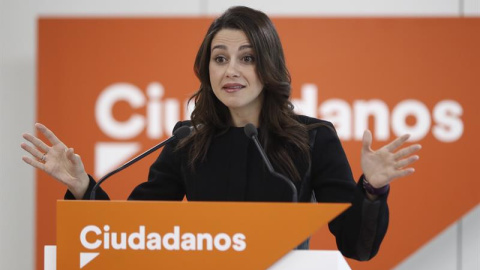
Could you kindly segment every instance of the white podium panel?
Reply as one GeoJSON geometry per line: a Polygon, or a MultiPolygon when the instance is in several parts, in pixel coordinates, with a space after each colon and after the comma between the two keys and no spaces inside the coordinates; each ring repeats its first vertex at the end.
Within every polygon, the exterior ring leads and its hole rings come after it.
{"type": "Polygon", "coordinates": [[[52,245],[48,245],[44,247],[44,270],[56,270],[56,246],[52,245]]]}
{"type": "MultiPolygon", "coordinates": [[[[296,250],[289,253],[283,257],[267,270],[317,270],[321,269],[336,270],[351,270],[346,261],[339,251],[306,250],[296,250]]],[[[44,270],[56,270],[56,246],[45,246],[44,251],[44,270]]]]}
{"type": "Polygon", "coordinates": [[[267,270],[317,270],[321,269],[336,270],[351,270],[346,261],[339,251],[332,250],[327,251],[321,250],[294,250],[289,253],[283,257],[267,270]]]}

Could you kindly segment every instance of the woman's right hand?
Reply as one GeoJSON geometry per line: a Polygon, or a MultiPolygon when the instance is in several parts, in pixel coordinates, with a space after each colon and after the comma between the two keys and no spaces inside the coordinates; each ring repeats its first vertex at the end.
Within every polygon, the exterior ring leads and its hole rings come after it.
{"type": "Polygon", "coordinates": [[[76,199],[80,199],[84,196],[89,184],[89,178],[79,155],[75,154],[73,148],[69,148],[55,136],[55,134],[42,124],[39,123],[35,124],[36,129],[44,135],[52,145],[50,147],[38,138],[25,132],[22,137],[32,144],[22,143],[21,146],[24,150],[31,154],[31,156],[23,156],[22,160],[28,164],[45,172],[60,182],[66,185],[68,189],[72,192],[76,199]]]}

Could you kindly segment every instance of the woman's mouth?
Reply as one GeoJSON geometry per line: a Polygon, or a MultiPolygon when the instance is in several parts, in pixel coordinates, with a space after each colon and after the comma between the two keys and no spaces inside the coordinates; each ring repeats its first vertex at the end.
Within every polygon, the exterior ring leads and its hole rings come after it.
{"type": "Polygon", "coordinates": [[[236,92],[244,88],[245,88],[245,86],[241,84],[232,83],[226,84],[221,88],[228,93],[231,93],[236,92]]]}

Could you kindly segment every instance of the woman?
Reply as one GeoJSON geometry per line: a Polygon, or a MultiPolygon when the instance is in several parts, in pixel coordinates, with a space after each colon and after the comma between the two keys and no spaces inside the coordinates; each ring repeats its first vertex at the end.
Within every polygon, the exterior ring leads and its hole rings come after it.
{"type": "MultiPolygon", "coordinates": [[[[364,174],[357,185],[354,181],[349,164],[332,124],[324,121],[295,114],[289,99],[291,90],[289,73],[286,67],[280,39],[271,21],[264,13],[245,7],[232,7],[212,23],[198,52],[195,62],[195,72],[201,83],[200,88],[192,97],[196,106],[189,121],[179,122],[174,129],[186,125],[195,127],[193,134],[183,140],[167,145],[150,169],[149,180],[135,188],[128,199],[143,200],[180,200],[185,196],[192,201],[289,201],[291,197],[290,187],[267,171],[259,153],[250,139],[245,136],[243,127],[250,122],[257,127],[260,140],[276,170],[291,180],[297,188],[300,202],[309,202],[313,198],[320,202],[351,202],[353,206],[330,223],[329,228],[336,237],[338,248],[345,256],[361,260],[368,260],[375,255],[386,232],[388,221],[388,208],[386,200],[390,183],[393,179],[411,174],[415,170],[406,167],[418,160],[418,156],[412,154],[420,149],[420,145],[413,145],[395,152],[409,137],[404,135],[376,152],[370,149],[372,138],[370,132],[366,131],[364,136],[361,162],[364,174]]],[[[37,123],[36,128],[52,143],[51,147],[32,135],[25,134],[24,138],[35,146],[22,144],[22,148],[36,158],[24,157],[25,162],[48,173],[69,188],[65,198],[76,199],[87,198],[95,182],[85,171],[80,158],[43,125],[37,123]]],[[[108,199],[108,195],[99,189],[96,199],[108,199]]],[[[303,244],[302,248],[308,247],[308,242],[303,244]]]]}

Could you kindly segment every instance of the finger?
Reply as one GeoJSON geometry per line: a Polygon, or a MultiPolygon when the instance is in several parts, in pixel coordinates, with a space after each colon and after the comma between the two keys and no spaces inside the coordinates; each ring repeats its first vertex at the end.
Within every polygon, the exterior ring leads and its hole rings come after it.
{"type": "Polygon", "coordinates": [[[29,153],[33,156],[38,159],[41,159],[43,157],[44,153],[40,152],[38,149],[33,147],[26,143],[22,143],[20,147],[29,153]]]}
{"type": "Polygon", "coordinates": [[[394,159],[397,160],[404,157],[408,156],[416,152],[422,148],[420,144],[416,144],[402,149],[394,154],[394,159]]]}
{"type": "Polygon", "coordinates": [[[27,133],[24,133],[23,136],[23,138],[31,143],[39,149],[43,151],[44,153],[48,152],[49,148],[50,147],[43,142],[43,141],[32,135],[27,133]]]}
{"type": "Polygon", "coordinates": [[[415,170],[414,168],[407,168],[402,170],[398,170],[392,175],[392,179],[404,177],[412,174],[416,171],[415,170]]]}
{"type": "Polygon", "coordinates": [[[50,142],[53,145],[59,144],[63,143],[56,137],[56,135],[45,126],[43,124],[37,123],[36,122],[35,126],[50,142]]]}
{"type": "Polygon", "coordinates": [[[45,171],[45,165],[42,163],[36,160],[30,158],[26,156],[23,156],[22,159],[24,162],[38,169],[45,171]]]}
{"type": "Polygon", "coordinates": [[[397,138],[393,141],[385,146],[385,147],[388,151],[392,152],[399,147],[406,141],[407,141],[410,136],[408,133],[397,138]]]}
{"type": "Polygon", "coordinates": [[[79,164],[83,164],[82,163],[80,155],[76,154],[75,155],[75,163],[74,163],[77,167],[79,164]]]}
{"type": "Polygon", "coordinates": [[[372,134],[371,133],[369,130],[365,130],[363,136],[362,151],[364,152],[371,151],[372,138],[372,134]]]}
{"type": "Polygon", "coordinates": [[[394,167],[397,169],[399,169],[407,166],[419,160],[419,156],[415,155],[408,158],[400,160],[401,161],[396,162],[394,167]]]}
{"type": "Polygon", "coordinates": [[[80,155],[74,153],[74,149],[73,148],[69,148],[67,151],[67,157],[72,164],[76,166],[77,166],[82,163],[80,155]]]}
{"type": "Polygon", "coordinates": [[[77,157],[75,157],[79,155],[74,154],[74,150],[73,148],[69,148],[67,149],[66,150],[66,155],[70,162],[73,162],[71,163],[76,164],[77,162],[77,157]]]}

